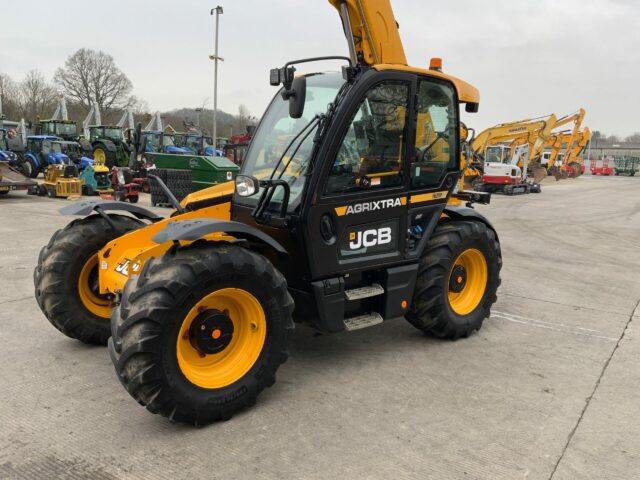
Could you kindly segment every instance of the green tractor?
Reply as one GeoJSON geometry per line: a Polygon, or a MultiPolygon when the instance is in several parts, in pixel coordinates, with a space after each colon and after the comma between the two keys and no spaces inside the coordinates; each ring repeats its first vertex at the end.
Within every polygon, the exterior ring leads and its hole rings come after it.
{"type": "Polygon", "coordinates": [[[129,156],[131,151],[129,146],[125,141],[123,130],[123,125],[128,117],[131,127],[134,119],[130,110],[125,111],[123,116],[119,123],[115,125],[107,125],[103,124],[100,109],[97,103],[93,102],[89,112],[83,123],[84,136],[90,143],[94,160],[98,163],[106,166],[110,169],[115,166],[126,166],[129,160],[129,156]]]}
{"type": "Polygon", "coordinates": [[[47,120],[40,120],[36,125],[36,135],[48,135],[55,136],[67,141],[77,141],[79,137],[77,126],[75,122],[68,120],[63,120],[49,119],[47,120]]]}
{"type": "Polygon", "coordinates": [[[96,162],[103,164],[110,168],[114,166],[127,166],[130,153],[130,148],[124,140],[123,129],[119,126],[97,125],[92,125],[88,127],[89,131],[89,138],[93,151],[93,157],[96,162]]]}

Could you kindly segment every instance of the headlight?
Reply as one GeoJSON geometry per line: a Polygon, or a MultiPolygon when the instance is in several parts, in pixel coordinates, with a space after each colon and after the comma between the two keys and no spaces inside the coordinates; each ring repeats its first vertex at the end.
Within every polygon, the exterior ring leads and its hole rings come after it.
{"type": "Polygon", "coordinates": [[[257,193],[259,189],[259,185],[258,180],[254,177],[242,175],[237,175],[235,181],[235,190],[238,195],[242,197],[249,197],[257,193]]]}
{"type": "Polygon", "coordinates": [[[124,173],[121,169],[117,171],[117,179],[119,184],[123,185],[126,183],[124,173]]]}

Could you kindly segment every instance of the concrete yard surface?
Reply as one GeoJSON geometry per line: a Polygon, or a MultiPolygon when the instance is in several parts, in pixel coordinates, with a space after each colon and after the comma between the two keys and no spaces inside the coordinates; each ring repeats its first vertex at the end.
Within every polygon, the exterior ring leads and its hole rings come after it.
{"type": "Polygon", "coordinates": [[[256,405],[227,421],[200,428],[174,424],[140,407],[120,385],[105,348],[90,347],[65,337],[47,322],[34,300],[33,273],[41,247],[71,219],[56,212],[69,202],[12,193],[0,198],[2,243],[0,250],[0,479],[457,479],[640,479],[640,364],[640,178],[585,176],[556,183],[552,176],[543,183],[543,193],[511,197],[493,195],[491,205],[476,207],[494,223],[501,241],[504,263],[498,300],[482,329],[467,339],[451,342],[427,338],[404,321],[393,321],[351,333],[319,336],[305,326],[296,329],[288,362],[279,369],[276,384],[262,393],[256,405]]]}

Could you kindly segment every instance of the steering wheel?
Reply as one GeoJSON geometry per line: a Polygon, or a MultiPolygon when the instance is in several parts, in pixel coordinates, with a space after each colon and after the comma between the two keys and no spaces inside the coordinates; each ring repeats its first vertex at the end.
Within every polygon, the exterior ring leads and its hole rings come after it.
{"type": "Polygon", "coordinates": [[[433,142],[423,149],[420,154],[420,161],[425,162],[431,160],[427,156],[432,149],[439,140],[444,140],[449,141],[449,134],[442,132],[437,132],[436,137],[433,142]]]}

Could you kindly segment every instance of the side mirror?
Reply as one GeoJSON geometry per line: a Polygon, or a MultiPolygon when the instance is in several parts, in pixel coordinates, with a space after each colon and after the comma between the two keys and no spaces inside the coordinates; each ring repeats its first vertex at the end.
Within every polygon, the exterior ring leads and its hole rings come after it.
{"type": "Polygon", "coordinates": [[[465,111],[469,113],[477,113],[479,110],[479,103],[470,102],[465,104],[465,111]]]}
{"type": "Polygon", "coordinates": [[[304,112],[304,108],[306,97],[306,77],[296,77],[293,81],[291,89],[287,93],[289,104],[289,116],[292,118],[297,119],[301,118],[304,112]]]}
{"type": "Polygon", "coordinates": [[[251,176],[243,175],[237,175],[235,179],[235,191],[239,196],[244,197],[249,197],[255,195],[259,190],[259,182],[257,178],[251,176]]]}

